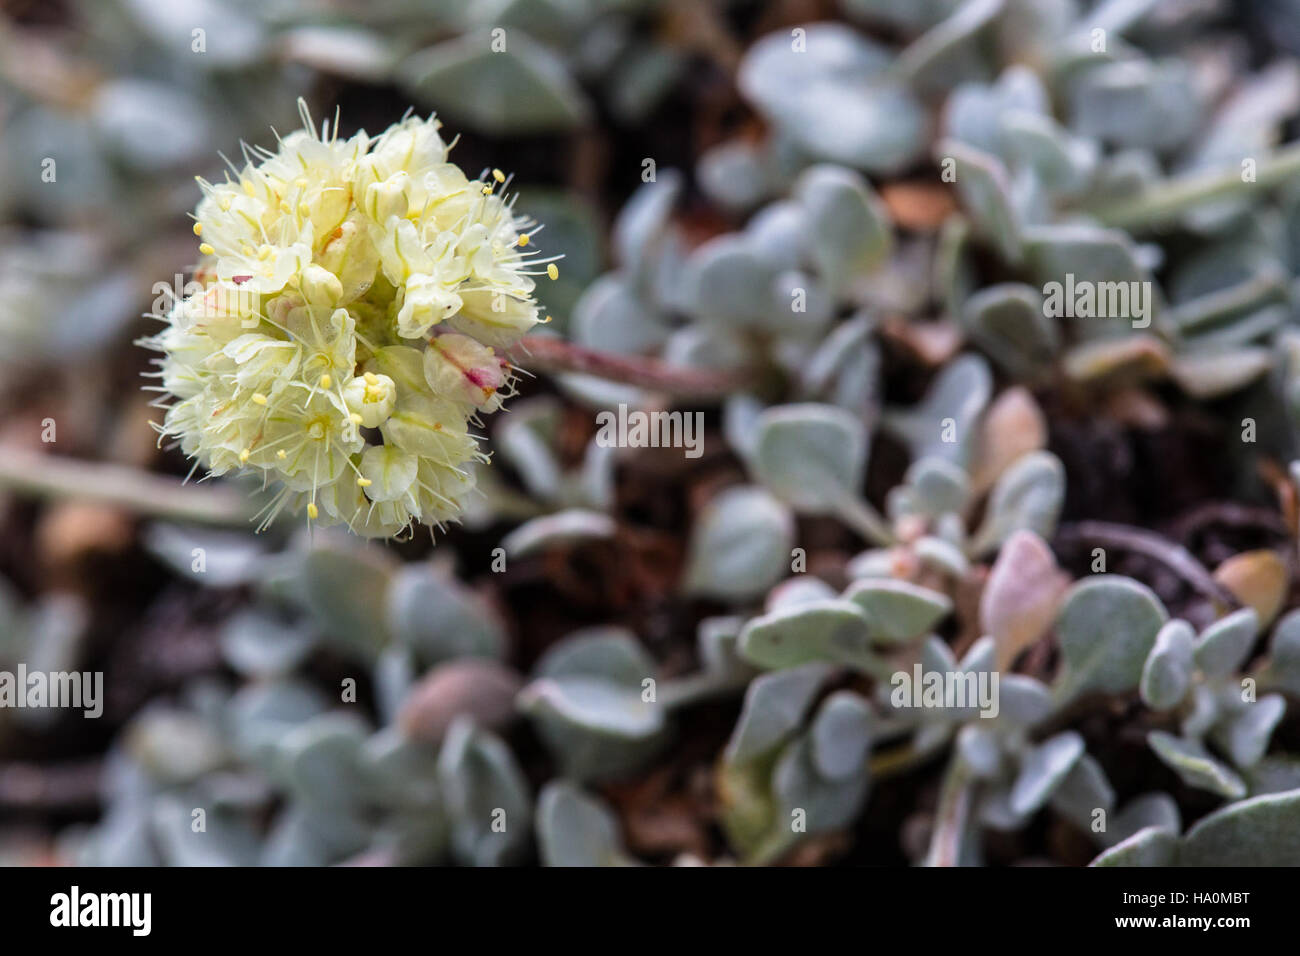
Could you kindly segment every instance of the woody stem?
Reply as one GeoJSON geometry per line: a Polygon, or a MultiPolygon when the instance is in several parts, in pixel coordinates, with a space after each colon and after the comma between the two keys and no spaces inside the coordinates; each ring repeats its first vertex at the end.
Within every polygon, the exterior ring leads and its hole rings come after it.
{"type": "Polygon", "coordinates": [[[509,353],[512,362],[530,370],[577,373],[594,376],[625,384],[692,398],[716,398],[725,396],[752,384],[754,376],[748,371],[722,371],[677,367],[649,357],[611,354],[572,344],[556,338],[538,336],[525,339],[509,353]]]}

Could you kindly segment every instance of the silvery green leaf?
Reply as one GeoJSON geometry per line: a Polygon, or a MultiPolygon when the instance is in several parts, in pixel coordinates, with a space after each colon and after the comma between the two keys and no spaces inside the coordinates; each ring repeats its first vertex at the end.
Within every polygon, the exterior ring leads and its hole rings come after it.
{"type": "Polygon", "coordinates": [[[552,448],[553,435],[562,409],[553,399],[542,398],[515,404],[513,412],[494,432],[495,445],[502,455],[517,471],[529,493],[542,501],[554,501],[559,497],[562,482],[560,465],[552,448]]]}
{"type": "Polygon", "coordinates": [[[99,135],[113,154],[143,175],[152,175],[183,164],[193,164],[208,145],[211,134],[202,105],[176,87],[134,78],[107,79],[96,89],[91,110],[99,135]]]}
{"type": "Polygon", "coordinates": [[[887,258],[892,248],[893,233],[886,208],[864,178],[851,170],[829,165],[816,165],[804,172],[794,185],[793,194],[804,210],[808,225],[809,254],[817,270],[832,289],[843,289],[849,280],[870,272],[887,258]]]}
{"type": "Polygon", "coordinates": [[[852,691],[842,690],[829,695],[819,709],[809,730],[810,758],[818,774],[826,780],[841,781],[864,770],[871,744],[872,710],[867,700],[852,691]]]}
{"type": "Polygon", "coordinates": [[[696,174],[700,187],[709,198],[723,207],[741,211],[747,210],[758,204],[769,195],[773,188],[766,155],[761,146],[743,139],[735,139],[723,142],[705,151],[697,163],[696,174]]]}
{"type": "Polygon", "coordinates": [[[447,40],[408,56],[397,68],[398,80],[418,101],[494,135],[552,132],[578,127],[589,120],[590,108],[584,95],[554,51],[529,38],[523,30],[510,30],[505,51],[494,52],[491,31],[478,31],[447,40]]]}
{"type": "Polygon", "coordinates": [[[818,601],[835,599],[838,593],[821,579],[804,573],[800,573],[786,579],[778,584],[770,590],[764,601],[764,611],[769,612],[797,607],[818,601]]]}
{"type": "Polygon", "coordinates": [[[994,729],[977,722],[964,724],[957,734],[956,741],[957,752],[964,763],[977,778],[988,780],[996,779],[1000,774],[1004,765],[1001,739],[994,729]]]}
{"type": "Polygon", "coordinates": [[[848,320],[838,323],[829,331],[824,340],[800,371],[800,378],[803,389],[811,395],[819,395],[829,388],[835,375],[843,368],[854,352],[869,351],[874,354],[878,364],[878,352],[869,340],[874,323],[868,314],[859,314],[848,320]]]}
{"type": "MultiPolygon", "coordinates": [[[[588,287],[575,304],[572,315],[572,336],[576,342],[589,348],[621,354],[641,354],[659,349],[667,339],[670,331],[666,324],[658,320],[654,308],[639,297],[617,273],[610,273],[599,278],[588,287]]],[[[498,428],[498,441],[503,430],[498,428]]]]}
{"type": "Polygon", "coordinates": [[[197,68],[225,69],[230,70],[248,65],[261,56],[266,41],[262,23],[254,16],[227,0],[125,0],[125,6],[141,30],[166,50],[190,50],[195,24],[213,24],[208,30],[207,43],[203,56],[194,58],[197,68]]]}
{"type": "Polygon", "coordinates": [[[246,533],[194,528],[159,522],[150,523],[144,534],[144,544],[149,551],[176,572],[213,588],[234,587],[247,582],[258,576],[262,565],[261,558],[266,552],[265,543],[246,533]]]}
{"type": "Polygon", "coordinates": [[[687,62],[687,56],[679,50],[656,43],[642,42],[634,44],[630,50],[616,62],[609,78],[610,87],[607,95],[611,110],[617,118],[626,124],[642,123],[679,79],[687,62]]]}
{"type": "Polygon", "coordinates": [[[728,444],[734,452],[752,468],[752,460],[758,444],[759,430],[759,419],[765,408],[762,402],[748,393],[735,393],[727,397],[723,409],[723,431],[728,444]]]}
{"type": "Polygon", "coordinates": [[[845,592],[845,598],[860,607],[866,618],[872,639],[889,643],[901,643],[924,634],[953,610],[952,600],[942,593],[903,580],[880,580],[868,579],[853,583],[845,592]]]}
{"type": "Polygon", "coordinates": [[[1259,631],[1259,620],[1256,611],[1248,606],[1238,610],[1211,624],[1201,633],[1194,652],[1196,666],[1209,677],[1224,677],[1236,672],[1244,663],[1252,648],[1259,631]]]}
{"type": "Polygon", "coordinates": [[[1239,801],[1204,818],[1191,828],[1183,838],[1179,853],[1179,864],[1186,866],[1300,866],[1300,789],[1287,792],[1260,796],[1239,801]]]}
{"type": "Polygon", "coordinates": [[[825,778],[818,772],[809,735],[803,735],[788,744],[778,761],[772,775],[772,790],[778,804],[777,827],[791,827],[795,810],[805,812],[806,832],[812,834],[835,830],[851,822],[863,804],[869,787],[869,777],[865,765],[841,778],[825,778]]]}
{"type": "Polygon", "coordinates": [[[314,717],[289,731],[278,743],[279,759],[286,775],[286,782],[298,799],[306,803],[324,806],[353,806],[359,801],[364,791],[365,778],[361,771],[361,749],[368,736],[368,730],[360,719],[346,713],[332,712],[314,717]]]}
{"type": "Polygon", "coordinates": [[[1246,769],[1245,773],[1250,789],[1250,795],[1254,796],[1291,790],[1300,789],[1300,759],[1287,755],[1270,756],[1263,757],[1258,763],[1246,769]]]}
{"type": "Polygon", "coordinates": [[[304,25],[285,31],[278,36],[278,44],[281,55],[290,62],[299,63],[320,71],[364,83],[383,83],[393,65],[394,52],[383,37],[368,30],[350,26],[326,26],[304,25]]]}
{"type": "Polygon", "coordinates": [[[580,506],[599,511],[611,511],[615,504],[615,488],[616,446],[602,444],[594,437],[587,445],[581,468],[574,484],[574,494],[580,506]]]}
{"type": "Polygon", "coordinates": [[[1005,0],[969,0],[958,6],[952,14],[923,34],[900,53],[898,68],[918,90],[928,93],[945,92],[962,81],[982,78],[986,68],[983,52],[979,47],[980,38],[1002,11],[1005,0]]]}
{"type": "Polygon", "coordinates": [[[191,867],[236,866],[250,866],[256,861],[258,853],[258,838],[249,820],[231,813],[214,810],[205,813],[204,830],[196,832],[193,827],[193,809],[180,795],[167,794],[159,797],[152,810],[152,832],[158,844],[165,865],[191,867]]]}
{"type": "Polygon", "coordinates": [[[573,632],[564,639],[548,648],[537,663],[536,672],[538,676],[553,677],[572,675],[602,676],[629,686],[639,687],[644,678],[654,673],[656,669],[654,662],[632,632],[624,628],[612,627],[592,627],[573,632]]]}
{"type": "Polygon", "coordinates": [[[1272,685],[1277,686],[1294,696],[1300,697],[1300,609],[1289,613],[1282,617],[1275,626],[1270,645],[1270,661],[1268,671],[1268,678],[1272,685]]]}
{"type": "Polygon", "coordinates": [[[1162,731],[1151,731],[1148,735],[1148,743],[1157,756],[1176,773],[1187,785],[1210,791],[1228,799],[1236,800],[1246,795],[1247,789],[1243,780],[1231,769],[1216,759],[1198,742],[1177,737],[1162,731]]]}
{"type": "Polygon", "coordinates": [[[803,513],[825,514],[833,511],[837,503],[856,498],[863,481],[867,451],[865,430],[859,419],[844,410],[831,406],[808,403],[787,405],[766,409],[756,422],[757,434],[751,465],[757,479],[778,497],[803,513]]]}
{"type": "Polygon", "coordinates": [[[386,610],[388,592],[394,572],[394,564],[380,549],[367,546],[327,547],[319,543],[300,558],[297,579],[297,593],[303,607],[321,633],[343,651],[372,659],[389,639],[386,610]]]}
{"type": "Polygon", "coordinates": [[[1050,806],[1057,813],[1069,820],[1085,832],[1092,832],[1097,810],[1102,810],[1108,816],[1114,811],[1116,795],[1101,764],[1085,752],[1061,782],[1050,798],[1050,806]]]}
{"type": "Polygon", "coordinates": [[[1049,689],[1038,679],[1025,675],[1010,673],[1000,674],[998,685],[998,698],[999,708],[997,718],[999,722],[1018,727],[1031,728],[1044,720],[1052,713],[1053,703],[1049,689]]]}
{"type": "MultiPolygon", "coordinates": [[[[332,854],[311,812],[301,806],[289,806],[280,812],[272,823],[263,843],[257,865],[266,867],[327,866],[333,862],[332,854]]],[[[346,851],[355,852],[364,848],[364,838],[351,846],[346,851]]]]}
{"type": "Polygon", "coordinates": [[[1024,758],[1010,794],[1010,806],[1016,814],[1029,815],[1041,808],[1071,772],[1084,754],[1084,742],[1082,737],[1074,731],[1066,731],[1050,738],[1030,750],[1024,758]]]}
{"type": "Polygon", "coordinates": [[[949,15],[958,4],[960,0],[843,0],[841,5],[849,16],[874,24],[885,24],[904,34],[918,33],[933,26],[949,15]]]}
{"type": "Polygon", "coordinates": [[[987,154],[1004,155],[1000,118],[1006,115],[1028,113],[1046,115],[1050,109],[1049,97],[1042,81],[1034,71],[1021,63],[1007,67],[992,86],[975,83],[964,83],[952,90],[946,101],[943,115],[944,135],[965,143],[987,154]]]}
{"type": "Polygon", "coordinates": [[[728,234],[710,239],[696,248],[687,260],[681,282],[683,300],[690,312],[699,318],[728,325],[744,327],[773,325],[776,321],[774,316],[777,306],[772,293],[777,272],[755,253],[744,236],[728,234]]]}
{"type": "Polygon", "coordinates": [[[1014,811],[1011,802],[1011,792],[1009,784],[984,789],[980,797],[976,810],[976,816],[980,824],[986,827],[1003,832],[1012,832],[1023,830],[1030,822],[1027,815],[1014,811]]]}
{"type": "Polygon", "coordinates": [[[250,608],[237,613],[223,624],[220,636],[223,655],[230,666],[243,675],[256,677],[279,676],[294,670],[308,655],[316,643],[315,636],[301,625],[291,626],[266,613],[250,608]]]}
{"type": "Polygon", "coordinates": [[[426,563],[403,565],[393,578],[388,597],[387,618],[389,628],[397,641],[415,653],[426,666],[460,656],[498,657],[503,653],[505,641],[504,627],[494,610],[480,597],[445,571],[426,563]]]}
{"type": "Polygon", "coordinates": [[[1095,141],[1072,136],[1049,117],[1030,111],[1012,111],[1001,118],[1001,141],[1008,157],[1017,158],[1031,167],[1047,191],[1054,195],[1075,196],[1088,187],[1098,161],[1099,150],[1095,141]]]}
{"type": "Polygon", "coordinates": [[[740,655],[760,668],[781,669],[818,661],[849,663],[869,661],[868,621],[858,606],[848,601],[835,599],[814,601],[774,611],[749,621],[741,634],[738,646],[740,655]]]}
{"type": "Polygon", "coordinates": [[[547,651],[537,665],[536,678],[521,691],[516,701],[520,709],[531,717],[539,733],[570,776],[584,780],[623,774],[654,754],[666,739],[667,706],[646,693],[658,669],[631,633],[615,628],[597,628],[576,632],[547,651]]]}
{"type": "Polygon", "coordinates": [[[926,131],[925,113],[913,95],[886,72],[891,58],[889,51],[842,24],[816,23],[799,27],[803,37],[784,30],[768,34],[751,45],[739,67],[737,82],[743,95],[810,156],[874,172],[891,172],[907,166],[922,149],[926,131]],[[796,49],[797,39],[803,39],[803,49],[796,49]]]}
{"type": "Polygon", "coordinates": [[[1138,795],[1124,805],[1116,815],[1107,835],[1115,843],[1125,840],[1140,831],[1149,827],[1160,827],[1176,835],[1182,831],[1181,815],[1177,803],[1166,793],[1157,791],[1138,795]]]}
{"type": "Polygon", "coordinates": [[[1238,768],[1248,768],[1259,762],[1267,750],[1272,733],[1285,714],[1286,700],[1279,694],[1269,694],[1253,702],[1243,703],[1228,719],[1220,721],[1213,729],[1212,735],[1216,743],[1238,768]]]}
{"type": "Polygon", "coordinates": [[[895,555],[893,549],[887,548],[875,548],[863,552],[855,556],[844,569],[849,580],[854,581],[865,578],[893,578],[895,570],[895,555]]]}
{"type": "Polygon", "coordinates": [[[746,620],[740,616],[707,617],[700,621],[697,630],[697,652],[703,670],[707,673],[717,675],[751,673],[749,666],[738,657],[737,646],[740,632],[746,620]]]}
{"type": "Polygon", "coordinates": [[[125,750],[152,780],[168,785],[190,783],[226,764],[230,758],[229,750],[214,728],[205,721],[190,712],[153,706],[137,716],[128,727],[123,744],[125,750]]]}
{"type": "Polygon", "coordinates": [[[942,165],[951,161],[957,193],[976,228],[995,248],[1008,263],[1017,264],[1022,259],[1021,239],[1022,225],[1012,197],[1012,182],[1005,166],[996,156],[981,151],[956,140],[943,140],[935,147],[935,154],[942,165]]]}
{"type": "Polygon", "coordinates": [[[311,684],[290,678],[245,685],[229,700],[224,719],[224,725],[231,747],[246,760],[265,763],[284,737],[294,728],[325,712],[330,703],[311,684]]]}
{"type": "Polygon", "coordinates": [[[362,745],[360,756],[368,799],[384,807],[416,807],[434,813],[440,803],[437,780],[437,753],[422,742],[412,740],[395,727],[386,727],[369,737],[362,745]]]}
{"type": "Polygon", "coordinates": [[[1261,346],[1218,350],[1211,353],[1186,353],[1175,356],[1170,366],[1170,375],[1184,391],[1195,398],[1206,400],[1232,393],[1265,375],[1274,365],[1274,357],[1270,349],[1261,346]]]}
{"type": "Polygon", "coordinates": [[[539,851],[543,865],[557,867],[571,866],[593,867],[625,865],[630,862],[622,848],[617,819],[604,802],[584,792],[569,782],[560,780],[547,783],[542,789],[538,799],[536,821],[539,851]]]}
{"type": "Polygon", "coordinates": [[[992,638],[986,635],[973,642],[961,659],[959,666],[961,671],[965,673],[992,673],[997,670],[996,659],[996,646],[992,638]]]}
{"type": "Polygon", "coordinates": [[[1060,337],[1055,323],[1044,314],[1042,296],[1036,288],[1017,283],[1005,283],[987,287],[967,299],[961,313],[963,325],[976,343],[1007,371],[1019,377],[1037,377],[1050,365],[1060,347],[1060,337]]]}
{"type": "Polygon", "coordinates": [[[753,215],[745,226],[745,233],[754,252],[776,269],[785,270],[798,268],[804,261],[810,242],[808,215],[803,205],[793,200],[779,200],[767,204],[753,215]]]}
{"type": "Polygon", "coordinates": [[[483,866],[503,865],[515,861],[527,847],[531,828],[532,802],[527,782],[509,750],[500,739],[475,727],[469,718],[458,718],[449,730],[439,757],[438,775],[452,825],[452,848],[458,860],[466,865],[483,866]]]}
{"type": "Polygon", "coordinates": [[[1203,737],[1218,721],[1222,715],[1222,706],[1213,688],[1202,682],[1193,685],[1188,707],[1184,708],[1181,730],[1183,736],[1195,739],[1203,737]]]}
{"type": "Polygon", "coordinates": [[[759,358],[753,342],[739,330],[710,324],[696,323],[675,330],[668,338],[662,350],[663,361],[672,366],[710,370],[742,369],[758,365],[759,358]]]}
{"type": "Polygon", "coordinates": [[[1112,146],[1164,150],[1180,145],[1202,120],[1202,109],[1190,76],[1190,67],[1183,61],[1172,58],[1156,62],[1134,59],[1099,65],[1083,73],[1076,81],[1071,92],[1071,124],[1077,132],[1087,137],[1101,140],[1112,146]]]}
{"type": "Polygon", "coordinates": [[[1173,865],[1178,855],[1179,841],[1177,834],[1162,827],[1152,826],[1137,832],[1098,855],[1089,865],[1112,867],[1161,867],[1173,865]]]}
{"type": "Polygon", "coordinates": [[[959,665],[949,645],[939,637],[930,634],[921,644],[920,660],[925,673],[934,672],[942,674],[959,669],[959,665]]]}
{"type": "Polygon", "coordinates": [[[1050,539],[1054,533],[1064,498],[1064,469],[1060,461],[1048,451],[1033,451],[1022,455],[1000,475],[989,497],[984,523],[975,537],[971,550],[973,554],[981,554],[1001,544],[1017,531],[1025,530],[1033,532],[1043,539],[1050,539]]]}
{"type": "Polygon", "coordinates": [[[728,764],[741,764],[769,754],[788,739],[802,723],[810,705],[830,672],[826,664],[814,663],[797,668],[778,671],[760,676],[750,683],[746,691],[741,715],[725,750],[725,759],[728,764]]]}
{"type": "Polygon", "coordinates": [[[664,238],[670,227],[672,210],[681,192],[683,181],[681,173],[672,169],[658,170],[654,181],[642,184],[622,208],[614,224],[611,240],[618,262],[634,276],[643,277],[648,274],[645,264],[657,258],[664,244],[664,238]]]}
{"type": "Polygon", "coordinates": [[[950,542],[932,535],[925,535],[913,542],[913,551],[920,562],[931,569],[958,579],[964,577],[969,571],[970,563],[959,547],[950,542]]]}
{"type": "Polygon", "coordinates": [[[1057,621],[1057,630],[1064,666],[1058,681],[1057,693],[1060,698],[1069,699],[1087,690],[1122,694],[1139,684],[1146,657],[1168,615],[1156,595],[1143,584],[1122,576],[1106,574],[1095,576],[1074,585],[1065,596],[1057,621]]]}
{"type": "Polygon", "coordinates": [[[1141,697],[1146,704],[1156,710],[1171,710],[1185,698],[1192,676],[1195,633],[1187,621],[1171,620],[1162,627],[1144,665],[1140,683],[1141,697]]]}
{"type": "Polygon", "coordinates": [[[914,462],[904,476],[904,483],[911,488],[920,513],[929,517],[937,517],[946,513],[962,513],[968,505],[971,493],[970,480],[966,471],[941,458],[927,457],[914,462]]]}
{"type": "MultiPolygon", "coordinates": [[[[809,341],[819,341],[835,314],[835,304],[825,283],[820,279],[800,270],[788,270],[777,275],[773,281],[773,314],[780,317],[783,335],[802,344],[809,341]]],[[[797,368],[803,367],[801,361],[797,368]]]]}
{"type": "MultiPolygon", "coordinates": [[[[1069,223],[1060,225],[1034,226],[1024,232],[1024,247],[1029,267],[1036,283],[1043,287],[1055,282],[1066,286],[1071,275],[1076,289],[1086,288],[1080,283],[1139,283],[1150,281],[1150,273],[1142,264],[1137,247],[1128,234],[1120,230],[1106,229],[1086,224],[1069,223]]],[[[1105,326],[1103,319],[1086,320],[1091,324],[1105,326]]],[[[1051,299],[1052,288],[1044,292],[1051,299]]]]}
{"type": "Polygon", "coordinates": [[[885,427],[907,443],[914,459],[937,457],[959,464],[963,464],[969,455],[979,415],[987,404],[992,390],[992,377],[987,365],[979,356],[967,353],[953,359],[935,377],[922,401],[913,407],[888,409],[881,422],[885,427]]]}
{"type": "Polygon", "coordinates": [[[524,557],[553,547],[564,546],[596,540],[607,540],[613,537],[617,526],[615,520],[608,515],[583,509],[574,508],[532,519],[518,526],[502,539],[501,545],[510,557],[524,557]]]}

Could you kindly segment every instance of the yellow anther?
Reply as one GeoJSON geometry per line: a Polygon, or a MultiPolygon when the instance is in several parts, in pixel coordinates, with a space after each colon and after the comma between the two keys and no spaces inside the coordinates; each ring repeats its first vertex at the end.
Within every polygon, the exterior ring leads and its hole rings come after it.
{"type": "Polygon", "coordinates": [[[360,426],[363,422],[363,417],[358,413],[351,413],[349,417],[351,422],[355,425],[360,426]]]}
{"type": "Polygon", "coordinates": [[[281,449],[277,451],[277,459],[283,460],[287,458],[287,454],[286,454],[285,450],[281,449]]]}
{"type": "Polygon", "coordinates": [[[332,386],[332,380],[330,374],[323,374],[320,379],[319,382],[320,387],[328,389],[332,386]]]}
{"type": "Polygon", "coordinates": [[[292,212],[292,208],[289,203],[285,200],[281,200],[279,206],[281,213],[288,214],[292,212]]]}
{"type": "Polygon", "coordinates": [[[241,183],[242,188],[246,195],[250,197],[255,197],[255,192],[254,187],[251,181],[247,180],[242,180],[241,183]]]}
{"type": "Polygon", "coordinates": [[[547,265],[547,275],[552,280],[558,279],[559,275],[558,267],[553,263],[547,265]]]}
{"type": "Polygon", "coordinates": [[[357,485],[363,488],[368,487],[372,485],[372,480],[364,477],[359,477],[357,480],[357,485]]]}
{"type": "Polygon", "coordinates": [[[521,248],[528,245],[530,241],[530,237],[526,234],[521,234],[518,238],[517,243],[521,248]]]}
{"type": "Polygon", "coordinates": [[[492,192],[492,185],[484,185],[482,188],[482,193],[485,195],[490,195],[492,192]]]}
{"type": "Polygon", "coordinates": [[[231,200],[228,196],[224,196],[219,199],[219,208],[224,212],[228,212],[230,209],[232,204],[231,200]]]}
{"type": "Polygon", "coordinates": [[[305,202],[300,202],[298,208],[298,212],[303,216],[308,216],[310,212],[310,206],[305,202]]]}
{"type": "Polygon", "coordinates": [[[200,253],[206,255],[213,255],[215,251],[214,247],[207,243],[201,243],[199,247],[200,253]]]}
{"type": "Polygon", "coordinates": [[[505,174],[499,169],[493,169],[492,174],[493,178],[499,183],[503,183],[505,180],[505,174]]]}
{"type": "Polygon", "coordinates": [[[202,236],[203,227],[201,222],[195,222],[193,226],[193,232],[195,236],[202,236]]]}
{"type": "Polygon", "coordinates": [[[314,502],[309,502],[307,506],[307,512],[309,519],[316,520],[319,515],[319,510],[314,502]]]}
{"type": "Polygon", "coordinates": [[[546,315],[543,321],[543,325],[549,323],[553,321],[553,317],[550,315],[546,315]]]}
{"type": "Polygon", "coordinates": [[[254,393],[251,400],[256,404],[264,406],[267,404],[268,400],[266,396],[260,392],[258,393],[254,393]]]}
{"type": "Polygon", "coordinates": [[[364,372],[364,378],[367,384],[371,386],[377,385],[379,381],[377,376],[372,372],[364,372]]]}
{"type": "Polygon", "coordinates": [[[241,464],[246,463],[251,455],[251,451],[249,448],[245,448],[240,451],[239,458],[241,464]]]}
{"type": "Polygon", "coordinates": [[[274,249],[268,245],[263,245],[258,251],[258,258],[264,261],[270,259],[274,254],[274,249]]]}

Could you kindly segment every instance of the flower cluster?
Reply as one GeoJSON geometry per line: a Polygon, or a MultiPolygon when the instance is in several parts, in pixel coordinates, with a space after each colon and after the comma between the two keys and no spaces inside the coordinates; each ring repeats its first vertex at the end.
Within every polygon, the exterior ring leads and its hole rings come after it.
{"type": "Polygon", "coordinates": [[[266,509],[264,525],[286,508],[323,524],[343,523],[366,536],[396,535],[415,523],[437,524],[456,517],[473,485],[472,461],[486,460],[469,428],[512,393],[513,370],[502,354],[539,321],[532,276],[542,274],[531,239],[537,225],[514,214],[500,170],[472,181],[451,161],[436,119],[407,118],[373,139],[363,131],[343,141],[324,124],[318,136],[303,106],[304,127],[279,141],[278,152],[246,148],[244,166],[218,185],[199,180],[204,196],[194,216],[201,257],[195,277],[201,288],[170,309],[164,330],[144,343],[160,351],[158,390],[175,397],[159,430],[214,474],[252,470],[278,491],[266,509]]]}

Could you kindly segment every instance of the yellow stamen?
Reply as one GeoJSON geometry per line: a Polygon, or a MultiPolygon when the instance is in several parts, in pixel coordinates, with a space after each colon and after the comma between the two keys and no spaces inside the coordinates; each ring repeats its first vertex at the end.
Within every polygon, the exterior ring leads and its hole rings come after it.
{"type": "Polygon", "coordinates": [[[206,242],[199,245],[199,252],[204,255],[213,255],[215,251],[214,247],[206,242]]]}
{"type": "Polygon", "coordinates": [[[492,192],[492,185],[484,185],[482,188],[482,193],[485,195],[490,195],[492,192]]]}
{"type": "Polygon", "coordinates": [[[268,401],[266,396],[261,393],[254,393],[252,397],[253,402],[259,405],[265,406],[268,401]]]}
{"type": "Polygon", "coordinates": [[[243,190],[249,197],[255,197],[255,191],[252,183],[248,180],[242,180],[241,183],[243,190]]]}
{"type": "Polygon", "coordinates": [[[358,413],[352,413],[349,417],[351,422],[356,425],[361,425],[363,421],[362,416],[358,413]]]}
{"type": "Polygon", "coordinates": [[[195,222],[193,226],[193,232],[195,236],[202,236],[203,227],[201,222],[195,222]]]}
{"type": "Polygon", "coordinates": [[[251,452],[249,448],[245,448],[240,451],[239,458],[241,464],[246,463],[251,455],[251,452]]]}
{"type": "Polygon", "coordinates": [[[547,265],[547,275],[552,280],[558,279],[559,274],[558,267],[553,263],[547,265]]]}
{"type": "Polygon", "coordinates": [[[315,503],[309,502],[307,506],[307,512],[309,519],[315,520],[319,515],[318,509],[315,503]]]}
{"type": "Polygon", "coordinates": [[[281,449],[277,451],[277,459],[283,460],[287,458],[287,454],[286,454],[285,450],[281,449]]]}
{"type": "Polygon", "coordinates": [[[363,488],[368,487],[372,485],[372,480],[360,476],[357,480],[357,485],[363,488]]]}
{"type": "Polygon", "coordinates": [[[523,234],[518,237],[517,244],[521,247],[527,246],[531,240],[527,234],[523,234]]]}
{"type": "Polygon", "coordinates": [[[494,179],[499,183],[503,183],[506,177],[503,172],[499,169],[493,169],[492,174],[494,179]]]}
{"type": "Polygon", "coordinates": [[[332,380],[330,374],[323,374],[319,381],[319,386],[328,390],[332,384],[332,380]]]}

